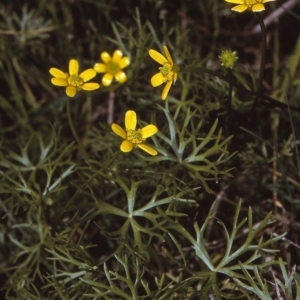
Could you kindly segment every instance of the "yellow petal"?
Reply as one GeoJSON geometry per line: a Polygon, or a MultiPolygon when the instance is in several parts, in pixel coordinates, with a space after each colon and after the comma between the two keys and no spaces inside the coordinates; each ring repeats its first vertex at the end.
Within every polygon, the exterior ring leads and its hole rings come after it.
{"type": "Polygon", "coordinates": [[[113,74],[109,73],[106,73],[102,78],[102,83],[104,86],[108,86],[111,85],[113,78],[113,74]]]}
{"type": "Polygon", "coordinates": [[[167,46],[162,47],[164,48],[164,51],[167,59],[173,66],[173,61],[171,56],[168,50],[167,46]]]}
{"type": "Polygon", "coordinates": [[[127,134],[126,133],[120,126],[114,123],[111,126],[112,129],[114,133],[123,138],[126,139],[127,134]]]}
{"type": "Polygon", "coordinates": [[[79,64],[77,60],[73,59],[72,58],[69,62],[69,74],[72,75],[77,75],[79,70],[79,64]]]}
{"type": "Polygon", "coordinates": [[[124,140],[120,146],[121,151],[124,152],[130,152],[133,148],[133,147],[132,143],[126,140],[125,141],[124,140]]]}
{"type": "Polygon", "coordinates": [[[165,77],[160,73],[158,73],[154,75],[151,79],[151,83],[153,87],[156,87],[162,84],[166,81],[165,77]]]}
{"type": "Polygon", "coordinates": [[[129,129],[134,130],[136,129],[137,119],[137,117],[135,111],[130,110],[126,112],[125,119],[125,126],[127,130],[129,129]]]}
{"type": "Polygon", "coordinates": [[[123,83],[127,80],[127,76],[126,75],[123,71],[119,71],[116,75],[115,73],[115,77],[118,82],[123,83]]]}
{"type": "Polygon", "coordinates": [[[227,2],[235,4],[244,4],[244,0],[224,0],[227,2]]]}
{"type": "Polygon", "coordinates": [[[141,130],[142,132],[142,138],[144,139],[150,137],[155,134],[158,130],[158,128],[154,125],[151,124],[146,126],[141,130]]]}
{"type": "Polygon", "coordinates": [[[265,10],[265,8],[263,4],[259,3],[255,4],[252,6],[252,11],[255,12],[259,12],[265,10]]]}
{"type": "Polygon", "coordinates": [[[149,50],[149,54],[153,60],[154,59],[157,62],[162,65],[168,62],[166,58],[161,54],[155,50],[151,49],[149,50]]]}
{"type": "Polygon", "coordinates": [[[111,61],[111,57],[107,52],[103,52],[102,51],[101,56],[102,61],[106,63],[106,64],[110,62],[111,61]]]}
{"type": "Polygon", "coordinates": [[[172,81],[168,81],[163,90],[162,95],[162,100],[165,100],[167,96],[169,91],[172,84],[172,81]]]}
{"type": "Polygon", "coordinates": [[[62,78],[52,78],[51,81],[53,85],[58,86],[67,86],[68,84],[67,80],[62,78]]]}
{"type": "Polygon", "coordinates": [[[66,79],[68,76],[68,74],[56,68],[51,68],[49,71],[51,75],[57,78],[62,78],[66,79]]]}
{"type": "Polygon", "coordinates": [[[245,12],[243,11],[247,10],[248,7],[245,5],[238,5],[232,8],[231,9],[231,10],[239,12],[245,12]]]}
{"type": "Polygon", "coordinates": [[[78,76],[82,79],[83,79],[84,83],[85,82],[91,79],[96,76],[97,73],[96,72],[94,69],[90,68],[91,69],[88,69],[83,72],[78,76]]]}
{"type": "Polygon", "coordinates": [[[95,90],[101,87],[100,86],[98,83],[90,82],[91,83],[87,83],[83,84],[81,88],[84,90],[90,91],[95,90]]]}
{"type": "Polygon", "coordinates": [[[123,55],[123,54],[120,50],[116,50],[113,54],[112,60],[114,61],[112,62],[118,63],[119,63],[119,62],[121,59],[123,55]]]}
{"type": "Polygon", "coordinates": [[[98,73],[105,73],[107,71],[107,67],[106,64],[100,63],[96,63],[94,66],[94,70],[98,73]]]}
{"type": "Polygon", "coordinates": [[[75,96],[77,91],[76,87],[72,86],[68,86],[66,89],[66,93],[69,97],[73,97],[75,96]]]}
{"type": "Polygon", "coordinates": [[[157,151],[155,150],[151,147],[145,144],[138,144],[137,146],[149,154],[155,156],[153,155],[157,155],[157,151]]]}
{"type": "Polygon", "coordinates": [[[124,69],[125,68],[130,64],[130,60],[129,57],[126,56],[124,57],[120,60],[119,65],[120,69],[124,69]]]}

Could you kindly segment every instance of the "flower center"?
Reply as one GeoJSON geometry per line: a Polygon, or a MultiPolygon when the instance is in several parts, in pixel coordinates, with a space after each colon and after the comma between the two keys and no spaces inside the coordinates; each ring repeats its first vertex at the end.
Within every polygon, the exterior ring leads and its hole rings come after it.
{"type": "Polygon", "coordinates": [[[166,82],[167,81],[172,81],[174,76],[172,65],[170,63],[166,63],[161,67],[159,67],[160,72],[163,76],[166,82]]]}
{"type": "Polygon", "coordinates": [[[107,72],[112,74],[114,75],[120,71],[120,69],[119,64],[112,61],[108,63],[107,66],[107,72]]]}
{"type": "Polygon", "coordinates": [[[244,0],[245,5],[249,6],[247,7],[251,7],[255,4],[260,3],[263,1],[259,0],[244,0]]]}
{"type": "Polygon", "coordinates": [[[72,75],[66,80],[68,80],[68,84],[72,86],[80,88],[83,84],[83,82],[82,78],[81,78],[77,75],[72,75]]]}
{"type": "Polygon", "coordinates": [[[127,129],[127,140],[132,143],[135,144],[139,144],[143,142],[145,140],[142,137],[142,131],[140,129],[138,130],[127,129]]]}

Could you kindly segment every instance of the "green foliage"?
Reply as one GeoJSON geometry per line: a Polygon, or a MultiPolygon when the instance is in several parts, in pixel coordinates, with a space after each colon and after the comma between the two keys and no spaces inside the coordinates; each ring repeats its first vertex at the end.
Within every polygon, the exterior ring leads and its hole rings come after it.
{"type": "MultiPolygon", "coordinates": [[[[209,188],[205,181],[210,180],[218,181],[218,176],[222,174],[230,176],[230,170],[220,171],[217,166],[222,164],[229,160],[235,153],[229,154],[227,150],[227,145],[233,136],[223,139],[222,132],[222,128],[215,134],[218,122],[218,120],[216,120],[205,137],[201,137],[200,131],[203,124],[201,120],[194,115],[197,112],[191,113],[189,109],[184,113],[180,114],[185,118],[181,121],[173,119],[169,112],[168,108],[161,108],[166,116],[170,138],[166,137],[162,133],[158,133],[158,137],[162,140],[172,149],[172,154],[167,151],[168,148],[159,144],[158,139],[154,139],[159,152],[163,154],[163,157],[158,157],[152,160],[157,162],[169,160],[172,162],[176,162],[174,166],[171,170],[174,175],[182,166],[187,169],[191,170],[194,178],[200,180],[204,188],[209,192],[209,188]],[[212,162],[209,158],[214,155],[218,156],[212,162]],[[205,174],[213,176],[212,178],[203,176],[205,174]],[[176,124],[182,124],[181,128],[176,124]]],[[[181,112],[177,110],[176,112],[177,116],[181,112]]]]}
{"type": "MultiPolygon", "coordinates": [[[[250,34],[250,24],[264,21],[260,12],[257,19],[251,11],[240,14],[230,11],[230,5],[223,0],[170,2],[149,0],[135,1],[98,1],[94,0],[60,1],[47,0],[20,4],[15,2],[0,4],[0,83],[0,267],[0,299],[73,299],[152,299],[157,300],[182,299],[300,299],[299,253],[300,209],[299,111],[300,37],[284,37],[281,32],[292,32],[290,27],[297,28],[298,12],[290,11],[289,19],[297,25],[285,24],[280,17],[278,23],[267,29],[269,44],[259,52],[261,40],[250,34]],[[74,98],[67,98],[64,87],[52,85],[49,68],[67,70],[69,60],[73,58],[80,62],[81,70],[92,68],[103,51],[112,54],[117,48],[130,58],[130,65],[124,69],[128,79],[124,84],[114,81],[108,88],[101,85],[102,73],[91,80],[101,84],[100,90],[79,91],[74,98]],[[124,125],[124,116],[127,110],[135,110],[138,116],[137,130],[153,123],[159,131],[142,142],[158,151],[153,157],[135,145],[130,153],[120,151],[121,139],[112,132],[110,123],[124,125]],[[149,48],[162,53],[164,45],[168,47],[175,64],[181,66],[177,81],[171,87],[165,102],[160,99],[165,83],[158,87],[151,86],[151,77],[160,71],[160,66],[148,56],[149,48]],[[218,59],[222,49],[237,51],[239,59],[232,69],[223,69],[218,59]],[[288,50],[283,47],[288,40],[292,45],[288,50]]],[[[268,10],[280,10],[281,1],[266,4],[268,10]]],[[[266,37],[262,26],[262,42],[266,37]]]]}

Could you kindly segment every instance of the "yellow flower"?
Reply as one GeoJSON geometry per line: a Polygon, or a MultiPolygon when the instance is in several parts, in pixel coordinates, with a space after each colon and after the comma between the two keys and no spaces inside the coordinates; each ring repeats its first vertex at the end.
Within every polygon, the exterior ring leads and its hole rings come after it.
{"type": "Polygon", "coordinates": [[[220,56],[219,56],[221,63],[221,65],[225,67],[226,68],[232,68],[237,60],[238,60],[237,52],[229,49],[225,50],[222,50],[220,56]]]}
{"type": "Polygon", "coordinates": [[[257,12],[265,10],[264,3],[272,1],[276,1],[274,0],[225,0],[225,1],[230,3],[239,4],[239,5],[233,7],[232,9],[233,11],[242,12],[248,9],[254,11],[252,12],[257,12]]]}
{"type": "Polygon", "coordinates": [[[123,83],[127,80],[126,74],[121,70],[127,67],[130,63],[130,59],[126,56],[122,57],[124,55],[123,54],[120,50],[116,50],[113,54],[112,58],[107,52],[101,52],[100,57],[104,63],[96,63],[94,66],[94,70],[98,73],[105,73],[103,77],[102,78],[102,84],[105,86],[110,86],[114,78],[118,81],[118,82],[123,83]]]}
{"type": "Polygon", "coordinates": [[[52,84],[56,86],[62,86],[66,87],[66,94],[70,97],[74,97],[79,90],[85,90],[89,91],[98,89],[101,86],[97,83],[92,82],[88,83],[85,83],[97,75],[94,69],[88,69],[78,75],[79,68],[79,64],[77,60],[71,59],[69,62],[69,74],[62,71],[56,68],[51,68],[49,71],[52,76],[55,76],[51,80],[52,84]]]}
{"type": "Polygon", "coordinates": [[[178,76],[179,68],[176,64],[174,64],[171,56],[166,46],[162,47],[164,48],[165,56],[164,56],[155,50],[151,49],[149,50],[149,54],[153,60],[154,59],[157,62],[163,66],[158,68],[160,69],[159,73],[155,74],[151,79],[151,83],[153,87],[156,87],[166,82],[167,82],[163,90],[162,95],[162,100],[165,100],[172,84],[173,81],[174,85],[176,81],[178,76]]]}
{"type": "Polygon", "coordinates": [[[138,147],[146,152],[151,155],[157,155],[157,151],[152,148],[144,143],[145,139],[155,134],[158,130],[156,126],[151,124],[146,126],[141,129],[136,130],[137,121],[137,117],[135,111],[130,110],[126,112],[125,119],[125,123],[126,131],[122,129],[118,124],[112,124],[111,127],[114,132],[115,133],[124,139],[124,140],[120,146],[121,152],[130,152],[134,147],[138,147]]]}

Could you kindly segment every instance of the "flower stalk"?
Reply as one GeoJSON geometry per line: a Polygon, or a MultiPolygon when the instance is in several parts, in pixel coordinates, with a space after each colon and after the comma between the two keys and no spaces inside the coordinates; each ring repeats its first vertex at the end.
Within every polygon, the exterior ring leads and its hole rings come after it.
{"type": "Polygon", "coordinates": [[[85,149],[81,140],[78,135],[76,130],[72,119],[71,112],[70,104],[72,100],[71,98],[68,98],[67,103],[67,112],[68,122],[71,129],[73,135],[78,144],[81,151],[85,159],[88,159],[88,155],[85,149]]]}
{"type": "Polygon", "coordinates": [[[266,32],[266,28],[264,24],[263,18],[262,18],[261,14],[257,13],[256,15],[258,19],[260,27],[261,27],[262,38],[261,53],[261,58],[259,76],[257,86],[257,93],[253,103],[252,109],[252,113],[254,111],[259,101],[262,90],[262,86],[264,75],[265,66],[266,54],[267,41],[266,32]]]}

